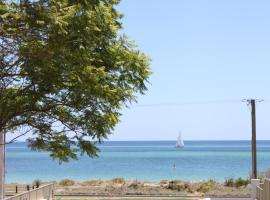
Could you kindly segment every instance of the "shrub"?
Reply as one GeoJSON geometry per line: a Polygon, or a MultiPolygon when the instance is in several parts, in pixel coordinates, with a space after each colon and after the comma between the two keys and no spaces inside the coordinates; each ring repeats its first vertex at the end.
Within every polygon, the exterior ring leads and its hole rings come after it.
{"type": "Polygon", "coordinates": [[[124,178],[115,178],[111,180],[114,184],[125,184],[126,182],[124,178]]]}
{"type": "Polygon", "coordinates": [[[68,179],[63,179],[65,180],[61,180],[59,183],[59,185],[64,186],[71,186],[75,184],[76,183],[72,180],[68,179]]]}
{"type": "Polygon", "coordinates": [[[215,181],[210,179],[211,180],[205,181],[207,182],[202,182],[199,187],[197,191],[200,192],[206,193],[207,192],[215,188],[216,184],[216,183],[215,181]]]}
{"type": "Polygon", "coordinates": [[[234,187],[247,186],[249,183],[249,179],[244,179],[240,177],[237,179],[230,178],[225,180],[224,185],[228,187],[234,187]]]}
{"type": "Polygon", "coordinates": [[[248,179],[244,179],[240,177],[239,178],[235,180],[235,186],[238,187],[243,186],[247,186],[249,184],[249,180],[248,179]]]}
{"type": "Polygon", "coordinates": [[[182,191],[186,189],[185,184],[184,182],[177,180],[172,180],[174,181],[170,181],[168,187],[168,189],[180,191],[182,191]]]}
{"type": "Polygon", "coordinates": [[[140,182],[136,180],[137,181],[132,182],[128,187],[130,188],[137,189],[141,186],[143,186],[143,183],[140,182]]]}
{"type": "Polygon", "coordinates": [[[187,191],[191,193],[193,193],[193,191],[191,185],[189,183],[185,183],[184,186],[187,191]]]}
{"type": "Polygon", "coordinates": [[[225,186],[229,187],[233,187],[234,185],[234,179],[232,178],[227,178],[224,183],[225,186]]]}
{"type": "Polygon", "coordinates": [[[32,185],[36,187],[36,188],[40,188],[39,187],[42,183],[42,181],[38,179],[37,179],[33,181],[32,185]]]}

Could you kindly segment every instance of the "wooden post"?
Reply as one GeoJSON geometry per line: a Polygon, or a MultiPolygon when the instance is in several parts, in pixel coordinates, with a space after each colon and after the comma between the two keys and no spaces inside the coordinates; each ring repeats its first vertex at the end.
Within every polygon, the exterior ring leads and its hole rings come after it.
{"type": "Polygon", "coordinates": [[[253,179],[257,179],[257,160],[256,155],[257,151],[256,146],[256,103],[254,99],[251,99],[250,104],[251,102],[251,107],[252,123],[252,177],[253,179]]]}
{"type": "Polygon", "coordinates": [[[261,102],[264,100],[262,99],[245,99],[241,101],[243,102],[247,102],[247,105],[251,105],[251,112],[252,130],[252,139],[251,143],[252,149],[252,165],[251,178],[253,179],[257,179],[257,158],[256,153],[257,155],[256,140],[256,102],[261,102]]]}
{"type": "Polygon", "coordinates": [[[4,132],[0,132],[0,200],[4,200],[5,194],[5,164],[5,141],[4,132]]]}
{"type": "Polygon", "coordinates": [[[260,180],[258,179],[251,179],[251,198],[252,200],[256,200],[259,193],[258,192],[258,188],[260,185],[260,180]]]}

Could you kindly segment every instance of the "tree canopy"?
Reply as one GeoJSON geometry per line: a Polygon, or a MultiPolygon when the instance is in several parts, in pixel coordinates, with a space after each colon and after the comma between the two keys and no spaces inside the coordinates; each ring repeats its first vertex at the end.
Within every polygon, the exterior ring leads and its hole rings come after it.
{"type": "Polygon", "coordinates": [[[71,158],[76,160],[78,152],[90,156],[96,156],[98,151],[95,142],[101,142],[112,132],[119,119],[123,107],[136,100],[136,94],[144,94],[150,73],[149,65],[150,59],[136,47],[125,35],[120,33],[122,26],[121,20],[122,16],[116,8],[120,0],[34,0],[6,1],[0,0],[0,132],[3,134],[8,132],[14,135],[13,140],[17,138],[16,133],[20,132],[20,136],[28,133],[32,135],[28,140],[29,147],[34,150],[50,152],[51,158],[66,162],[71,158]]]}

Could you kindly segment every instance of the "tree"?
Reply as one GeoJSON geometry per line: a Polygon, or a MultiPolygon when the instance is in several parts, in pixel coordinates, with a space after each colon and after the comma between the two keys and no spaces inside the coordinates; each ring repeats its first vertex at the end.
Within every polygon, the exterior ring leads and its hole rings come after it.
{"type": "Polygon", "coordinates": [[[136,94],[144,94],[150,73],[149,64],[149,58],[144,54],[124,35],[119,33],[122,28],[121,20],[122,15],[115,9],[120,0],[39,0],[5,1],[1,0],[0,5],[0,64],[1,68],[0,75],[0,133],[4,134],[8,132],[14,135],[10,142],[25,134],[31,133],[32,137],[28,139],[29,147],[34,150],[50,152],[51,158],[63,161],[77,158],[78,153],[96,156],[98,151],[95,142],[100,142],[108,136],[119,121],[121,108],[136,100],[136,94]],[[20,132],[19,137],[13,134],[20,132]]]}

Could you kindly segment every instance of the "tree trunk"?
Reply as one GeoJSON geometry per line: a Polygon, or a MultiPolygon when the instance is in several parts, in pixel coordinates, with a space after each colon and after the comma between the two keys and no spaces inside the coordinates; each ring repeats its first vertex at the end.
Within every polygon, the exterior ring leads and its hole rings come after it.
{"type": "Polygon", "coordinates": [[[5,138],[3,130],[1,133],[0,131],[0,200],[4,200],[5,192],[3,191],[5,191],[4,187],[5,183],[5,144],[4,146],[5,142],[5,138]]]}

